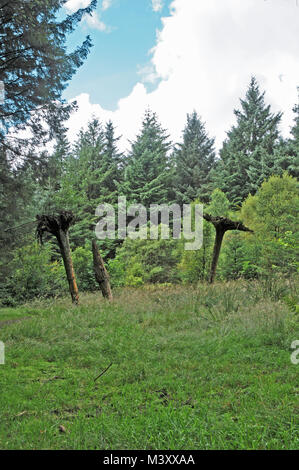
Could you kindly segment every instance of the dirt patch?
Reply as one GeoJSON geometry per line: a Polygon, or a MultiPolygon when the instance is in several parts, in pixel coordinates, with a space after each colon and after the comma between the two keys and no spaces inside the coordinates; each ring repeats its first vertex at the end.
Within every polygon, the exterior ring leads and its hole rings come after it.
{"type": "Polygon", "coordinates": [[[1,321],[0,319],[0,328],[2,328],[9,325],[20,322],[26,320],[30,319],[32,317],[25,317],[21,318],[15,319],[1,321]]]}

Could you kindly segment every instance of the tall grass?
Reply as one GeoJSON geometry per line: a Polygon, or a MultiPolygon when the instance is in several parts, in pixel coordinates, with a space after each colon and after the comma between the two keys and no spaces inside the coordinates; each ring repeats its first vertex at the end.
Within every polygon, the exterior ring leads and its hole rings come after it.
{"type": "Polygon", "coordinates": [[[291,343],[299,337],[298,320],[279,295],[296,296],[296,283],[282,280],[274,284],[241,281],[193,286],[151,286],[115,290],[113,303],[104,302],[99,293],[82,295],[80,307],[72,307],[68,298],[35,302],[18,308],[0,310],[0,339],[6,344],[6,364],[0,367],[0,448],[7,449],[243,449],[293,449],[298,447],[298,389],[299,367],[290,362],[291,343]],[[111,362],[111,367],[99,380],[93,381],[111,362]],[[66,428],[65,434],[58,431],[61,424],[66,428]]]}

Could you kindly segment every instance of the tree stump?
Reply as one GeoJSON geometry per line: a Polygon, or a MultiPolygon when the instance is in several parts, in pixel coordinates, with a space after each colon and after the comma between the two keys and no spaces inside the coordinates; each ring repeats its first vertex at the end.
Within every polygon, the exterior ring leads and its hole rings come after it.
{"type": "Polygon", "coordinates": [[[103,297],[112,302],[113,298],[110,283],[109,275],[104,265],[104,263],[100,253],[95,239],[93,239],[92,242],[93,261],[94,265],[95,278],[98,283],[102,293],[103,297]]]}

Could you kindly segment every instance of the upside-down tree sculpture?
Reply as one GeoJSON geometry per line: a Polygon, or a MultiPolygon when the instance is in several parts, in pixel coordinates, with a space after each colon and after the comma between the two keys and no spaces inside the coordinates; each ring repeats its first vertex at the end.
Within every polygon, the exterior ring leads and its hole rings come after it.
{"type": "Polygon", "coordinates": [[[249,232],[253,233],[254,232],[245,226],[244,226],[242,222],[237,222],[227,218],[216,216],[218,217],[214,217],[208,214],[203,214],[204,219],[213,224],[216,230],[213,254],[209,282],[213,283],[215,278],[217,265],[224,235],[226,231],[233,230],[237,230],[242,231],[249,232]]]}
{"type": "Polygon", "coordinates": [[[79,295],[73,265],[69,241],[69,227],[75,222],[75,217],[73,213],[69,211],[61,211],[56,214],[36,216],[38,223],[36,232],[37,236],[42,244],[43,234],[47,232],[55,236],[58,242],[64,264],[73,304],[78,304],[79,300],[79,295]]]}

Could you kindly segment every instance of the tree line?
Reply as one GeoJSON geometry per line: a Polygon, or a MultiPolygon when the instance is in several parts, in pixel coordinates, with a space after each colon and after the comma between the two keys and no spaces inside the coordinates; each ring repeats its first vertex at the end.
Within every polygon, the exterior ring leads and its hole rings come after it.
{"type": "MultiPolygon", "coordinates": [[[[144,205],[169,203],[188,204],[197,201],[204,203],[211,216],[229,216],[233,219],[240,216],[259,235],[230,234],[225,237],[224,252],[220,260],[220,277],[228,279],[240,276],[256,277],[277,269],[293,272],[296,268],[294,253],[297,247],[295,222],[298,209],[297,181],[299,164],[299,103],[294,105],[294,120],[289,138],[282,138],[279,129],[282,113],[273,113],[256,79],[252,76],[246,93],[234,113],[236,123],[229,131],[218,155],[215,148],[215,141],[196,110],[187,115],[181,143],[171,143],[167,130],[162,127],[156,114],[149,109],[145,111],[140,131],[126,153],[119,151],[119,137],[112,122],[102,123],[98,118],[92,118],[86,129],[81,130],[75,142],[68,142],[66,121],[73,109],[61,97],[62,91],[87,56],[92,43],[89,37],[73,52],[67,53],[66,41],[84,15],[91,14],[96,6],[96,1],[61,20],[57,16],[65,1],[51,0],[40,2],[13,0],[0,2],[0,80],[5,84],[5,101],[0,107],[0,208],[1,250],[0,270],[2,295],[6,300],[16,298],[16,283],[22,299],[42,292],[50,294],[61,288],[60,265],[57,246],[49,238],[41,252],[32,241],[36,214],[52,214],[57,210],[72,211],[77,219],[71,233],[71,243],[80,285],[87,289],[95,288],[91,265],[92,257],[90,247],[96,221],[95,208],[102,203],[117,204],[118,195],[126,195],[128,203],[140,203],[144,205]],[[30,126],[32,138],[20,139],[9,133],[10,128],[19,129],[30,126]],[[42,150],[41,144],[54,139],[56,143],[53,153],[42,150]]],[[[208,278],[214,228],[204,222],[204,245],[198,253],[185,253],[178,241],[106,241],[97,243],[117,285],[135,285],[146,282],[190,282],[208,278]]]]}

